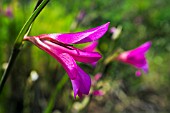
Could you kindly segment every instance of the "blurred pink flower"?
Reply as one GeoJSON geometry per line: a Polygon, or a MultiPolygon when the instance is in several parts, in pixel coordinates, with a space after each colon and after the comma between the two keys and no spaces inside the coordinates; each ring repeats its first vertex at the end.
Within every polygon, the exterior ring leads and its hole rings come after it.
{"type": "Polygon", "coordinates": [[[100,80],[101,76],[102,78],[102,73],[97,73],[92,79],[92,86],[95,90],[92,90],[91,94],[94,96],[103,96],[104,94],[105,93],[101,90],[97,88],[96,90],[97,82],[100,80]]]}
{"type": "Polygon", "coordinates": [[[136,76],[140,76],[141,74],[140,70],[139,69],[143,70],[145,73],[148,73],[148,64],[147,60],[145,56],[146,52],[148,51],[151,46],[151,42],[149,42],[151,41],[147,42],[136,48],[132,50],[127,51],[120,54],[117,58],[117,60],[121,61],[122,62],[129,64],[137,68],[138,69],[136,73],[136,76]]]}
{"type": "Polygon", "coordinates": [[[91,93],[95,96],[103,96],[104,94],[105,93],[101,90],[95,90],[91,93]]]}
{"type": "Polygon", "coordinates": [[[7,7],[5,11],[5,15],[10,18],[14,17],[13,16],[13,13],[11,7],[7,7]]]}
{"type": "Polygon", "coordinates": [[[102,76],[102,73],[97,73],[92,79],[92,85],[95,86],[98,81],[99,81],[102,76]]]}
{"type": "Polygon", "coordinates": [[[81,10],[77,16],[76,19],[78,22],[82,21],[86,14],[85,10],[81,10]]]}
{"type": "Polygon", "coordinates": [[[2,13],[2,15],[7,17],[12,18],[13,16],[12,8],[9,6],[7,7],[5,8],[7,9],[2,9],[0,6],[0,16],[2,13]]]}
{"type": "Polygon", "coordinates": [[[116,30],[118,30],[114,27],[111,27],[110,29],[110,33],[115,33],[116,30]]]}
{"type": "Polygon", "coordinates": [[[95,82],[96,81],[100,81],[98,80],[102,77],[102,73],[97,73],[94,77],[95,82]]]}
{"type": "Polygon", "coordinates": [[[43,50],[49,54],[57,60],[63,66],[66,71],[68,75],[71,80],[72,85],[74,93],[74,97],[75,99],[77,94],[80,97],[84,94],[88,95],[89,93],[90,88],[91,84],[91,80],[88,74],[87,74],[76,64],[76,60],[77,61],[85,63],[89,63],[91,64],[98,61],[102,56],[97,52],[93,52],[95,45],[95,43],[92,43],[92,45],[86,48],[82,49],[75,48],[72,44],[79,44],[88,42],[92,42],[97,40],[103,36],[108,29],[109,23],[109,22],[105,24],[92,29],[86,30],[82,32],[73,33],[57,34],[45,34],[37,36],[28,36],[23,39],[26,40],[30,41],[43,50]]]}

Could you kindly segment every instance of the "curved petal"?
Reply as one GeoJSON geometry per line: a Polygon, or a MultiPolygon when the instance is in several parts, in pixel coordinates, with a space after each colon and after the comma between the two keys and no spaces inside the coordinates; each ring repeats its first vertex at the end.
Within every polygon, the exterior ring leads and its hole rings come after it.
{"type": "Polygon", "coordinates": [[[147,72],[148,70],[147,61],[145,57],[145,54],[149,49],[151,45],[151,42],[149,41],[136,48],[132,50],[128,51],[127,52],[128,56],[127,54],[127,62],[134,65],[134,66],[138,68],[142,68],[144,72],[147,72]]]}
{"type": "Polygon", "coordinates": [[[120,54],[117,59],[125,63],[127,63],[134,66],[135,67],[139,69],[142,69],[146,74],[148,71],[148,67],[149,69],[148,65],[147,60],[145,56],[146,53],[149,49],[151,45],[151,42],[147,42],[138,47],[132,50],[127,51],[120,54]]]}
{"type": "Polygon", "coordinates": [[[151,46],[151,41],[149,41],[136,48],[132,50],[130,50],[132,55],[133,53],[134,55],[137,54],[144,54],[148,51],[151,46]]]}
{"type": "Polygon", "coordinates": [[[95,50],[98,44],[98,43],[99,42],[95,41],[93,42],[87,46],[82,49],[85,51],[91,51],[91,52],[95,50]]]}
{"type": "Polygon", "coordinates": [[[102,56],[97,52],[91,52],[78,49],[72,46],[64,46],[56,44],[47,40],[40,40],[38,37],[34,36],[32,37],[26,37],[23,39],[28,40],[32,42],[38,47],[45,51],[51,55],[55,58],[57,58],[57,54],[58,55],[62,53],[67,53],[71,55],[75,60],[80,62],[89,63],[97,62],[102,56]]]}
{"type": "Polygon", "coordinates": [[[64,68],[68,74],[68,75],[71,79],[75,79],[77,74],[77,65],[74,59],[67,53],[64,53],[67,51],[63,51],[59,45],[57,45],[58,47],[57,49],[56,46],[51,46],[53,45],[48,44],[48,41],[42,41],[38,38],[34,37],[29,37],[28,40],[29,40],[39,47],[40,48],[49,54],[57,60],[64,68]]]}
{"type": "Polygon", "coordinates": [[[146,73],[148,73],[149,67],[147,62],[146,60],[146,64],[141,67],[140,68],[146,73]]]}
{"type": "MultiPolygon", "coordinates": [[[[89,45],[83,48],[83,50],[88,51],[90,52],[95,51],[96,47],[97,47],[98,43],[99,42],[95,41],[93,42],[89,45]]],[[[92,62],[90,63],[94,68],[97,64],[97,62],[92,62]]]]}
{"type": "Polygon", "coordinates": [[[140,68],[146,64],[147,63],[146,60],[144,53],[140,53],[142,54],[135,54],[137,55],[131,54],[130,53],[127,57],[127,58],[126,62],[133,65],[138,68],[140,68]]]}
{"type": "Polygon", "coordinates": [[[81,68],[77,66],[77,71],[78,73],[76,79],[72,80],[71,81],[74,93],[74,97],[75,99],[77,94],[80,98],[82,95],[83,94],[84,94],[88,95],[90,90],[91,82],[90,76],[84,72],[81,68]]]}
{"type": "Polygon", "coordinates": [[[58,61],[59,61],[64,68],[68,74],[69,78],[70,77],[73,87],[74,92],[74,96],[76,99],[76,95],[80,96],[81,98],[82,94],[88,94],[90,89],[91,84],[91,80],[89,76],[78,66],[77,65],[75,61],[72,56],[71,57],[68,53],[64,53],[63,47],[58,45],[53,46],[52,47],[51,42],[47,41],[42,41],[38,39],[40,38],[31,37],[30,36],[28,40],[32,41],[33,43],[46,52],[52,56],[58,61]]]}
{"type": "Polygon", "coordinates": [[[110,23],[109,22],[107,23],[102,25],[95,28],[94,28],[80,32],[72,33],[55,34],[45,34],[37,36],[38,37],[41,39],[46,38],[50,38],[59,42],[66,44],[78,44],[82,43],[91,42],[96,40],[102,37],[108,29],[108,27],[110,23]]]}
{"type": "Polygon", "coordinates": [[[50,47],[50,51],[52,51],[56,53],[56,54],[61,53],[67,53],[71,55],[76,61],[87,63],[91,63],[96,62],[102,57],[98,52],[94,52],[86,51],[75,48],[72,46],[64,47],[53,43],[48,41],[44,41],[44,43],[50,47]]]}
{"type": "Polygon", "coordinates": [[[59,61],[62,65],[66,71],[68,75],[70,78],[71,79],[76,79],[77,77],[77,73],[78,75],[77,71],[77,67],[78,67],[75,61],[70,55],[66,53],[63,53],[58,55],[59,59],[59,61]]]}

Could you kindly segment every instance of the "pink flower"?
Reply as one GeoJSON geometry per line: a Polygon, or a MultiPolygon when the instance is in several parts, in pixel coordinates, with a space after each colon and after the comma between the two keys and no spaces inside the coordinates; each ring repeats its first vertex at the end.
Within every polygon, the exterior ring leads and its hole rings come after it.
{"type": "Polygon", "coordinates": [[[95,89],[95,90],[92,90],[92,92],[91,93],[93,96],[103,96],[104,95],[104,92],[100,89],[97,88],[97,83],[100,79],[102,77],[102,73],[98,73],[92,78],[92,87],[93,87],[93,89],[95,89]],[[96,89],[97,88],[97,89],[96,89]]]}
{"type": "Polygon", "coordinates": [[[117,58],[117,60],[118,60],[131,65],[138,69],[137,73],[136,71],[136,76],[140,76],[141,74],[142,73],[138,70],[140,69],[144,71],[146,73],[148,73],[148,66],[147,59],[145,57],[146,52],[148,51],[151,45],[151,44],[150,40],[149,42],[147,42],[136,48],[132,50],[127,51],[120,54],[117,58]]]}
{"type": "Polygon", "coordinates": [[[7,17],[12,18],[13,16],[12,8],[9,6],[7,7],[5,8],[7,9],[4,9],[0,8],[0,16],[1,14],[7,17]]]}
{"type": "Polygon", "coordinates": [[[77,16],[76,19],[79,23],[82,19],[83,21],[83,17],[84,18],[86,14],[85,10],[81,10],[77,16]]]}
{"type": "Polygon", "coordinates": [[[13,13],[11,7],[7,7],[5,13],[6,16],[10,18],[14,17],[13,16],[13,13]]]}
{"type": "Polygon", "coordinates": [[[104,94],[105,93],[101,90],[96,90],[91,93],[95,96],[103,96],[104,94]]]}
{"type": "Polygon", "coordinates": [[[100,81],[98,80],[102,77],[102,73],[97,73],[94,77],[95,82],[96,81],[100,81]]]}
{"type": "Polygon", "coordinates": [[[88,74],[83,71],[76,63],[76,61],[82,62],[84,63],[88,63],[92,64],[96,62],[102,57],[99,53],[95,52],[93,52],[95,45],[92,44],[92,46],[82,49],[75,48],[72,44],[79,44],[88,42],[92,42],[102,37],[104,35],[108,28],[109,24],[109,22],[105,24],[92,29],[86,30],[82,32],[73,33],[57,34],[45,34],[37,36],[25,37],[24,40],[26,40],[30,41],[35,44],[35,45],[49,54],[57,60],[63,66],[66,71],[68,75],[71,80],[72,85],[74,93],[74,97],[75,99],[77,94],[80,97],[84,94],[88,95],[89,93],[90,88],[91,84],[91,80],[88,74]]]}
{"type": "Polygon", "coordinates": [[[92,77],[92,85],[95,86],[98,81],[99,81],[102,76],[102,73],[97,73],[94,77],[93,79],[92,77]]]}

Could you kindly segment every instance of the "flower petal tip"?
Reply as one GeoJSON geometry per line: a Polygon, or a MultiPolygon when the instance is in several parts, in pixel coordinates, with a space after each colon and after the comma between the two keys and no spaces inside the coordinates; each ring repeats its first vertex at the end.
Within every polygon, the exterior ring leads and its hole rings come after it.
{"type": "Polygon", "coordinates": [[[146,42],[140,46],[139,45],[139,49],[141,47],[142,48],[146,48],[145,52],[146,51],[148,51],[152,44],[152,43],[153,42],[150,41],[146,42]]]}

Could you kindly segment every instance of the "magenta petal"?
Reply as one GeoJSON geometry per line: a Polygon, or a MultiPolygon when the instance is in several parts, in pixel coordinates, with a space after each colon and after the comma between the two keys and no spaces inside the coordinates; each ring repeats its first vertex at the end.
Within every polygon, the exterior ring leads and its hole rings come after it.
{"type": "Polygon", "coordinates": [[[148,51],[151,46],[151,42],[149,41],[136,48],[132,50],[131,49],[131,54],[134,54],[132,55],[137,54],[142,54],[140,53],[144,54],[148,51]]]}
{"type": "Polygon", "coordinates": [[[133,65],[138,68],[140,68],[144,66],[144,64],[145,66],[147,62],[146,61],[146,57],[145,59],[144,53],[142,53],[137,55],[129,54],[127,57],[127,61],[126,62],[133,65]]]}
{"type": "Polygon", "coordinates": [[[57,55],[57,54],[62,53],[67,53],[73,57],[76,61],[87,63],[91,63],[96,62],[102,57],[98,52],[94,52],[86,51],[75,48],[71,46],[69,47],[70,49],[64,47],[50,42],[48,41],[43,42],[50,47],[50,51],[51,51],[57,55]]]}
{"type": "MultiPolygon", "coordinates": [[[[99,42],[95,41],[93,42],[89,45],[83,48],[84,51],[88,51],[91,52],[95,50],[98,44],[98,43],[99,42]]],[[[95,62],[92,62],[90,63],[94,68],[97,64],[96,60],[95,62]]]]}
{"type": "Polygon", "coordinates": [[[96,67],[97,63],[98,62],[92,62],[94,63],[90,63],[93,68],[96,67]]]}
{"type": "Polygon", "coordinates": [[[143,44],[135,49],[128,51],[127,52],[128,56],[127,54],[127,63],[129,63],[133,65],[138,68],[142,68],[146,73],[148,69],[147,59],[145,58],[145,54],[149,49],[151,45],[151,42],[147,42],[143,44]]]}
{"type": "Polygon", "coordinates": [[[67,48],[63,46],[53,43],[49,41],[44,40],[40,40],[40,37],[32,36],[34,37],[26,37],[23,39],[28,40],[32,42],[40,48],[45,51],[58,60],[57,58],[59,54],[63,53],[67,53],[71,56],[77,61],[87,63],[93,63],[98,61],[102,56],[97,52],[92,52],[78,49],[72,46],[68,46],[67,48]]]}
{"type": "Polygon", "coordinates": [[[52,43],[48,41],[42,41],[38,39],[40,38],[34,37],[26,37],[25,39],[29,40],[39,47],[40,48],[55,58],[64,68],[68,74],[68,75],[70,78],[71,79],[75,79],[77,74],[77,65],[74,59],[67,53],[64,53],[66,52],[61,49],[64,48],[60,46],[52,43]]]}
{"type": "Polygon", "coordinates": [[[95,41],[93,42],[89,45],[83,48],[84,51],[90,51],[91,52],[95,50],[98,44],[98,43],[99,42],[95,41]]]}
{"type": "Polygon", "coordinates": [[[146,73],[148,73],[148,68],[149,70],[148,63],[146,62],[147,63],[140,68],[146,73]]]}
{"type": "Polygon", "coordinates": [[[68,75],[70,78],[71,79],[76,79],[78,73],[77,72],[77,67],[78,67],[75,61],[70,55],[66,53],[61,53],[63,54],[58,55],[60,60],[59,61],[62,65],[66,71],[68,75]]]}
{"type": "Polygon", "coordinates": [[[87,30],[86,30],[82,32],[71,33],[59,34],[51,34],[50,36],[54,38],[58,41],[66,44],[78,44],[82,43],[91,42],[96,40],[102,37],[108,29],[108,27],[110,23],[109,22],[107,23],[102,25],[95,28],[94,28],[87,30]]]}
{"type": "Polygon", "coordinates": [[[93,63],[98,61],[102,56],[97,52],[93,52],[85,51],[77,49],[77,53],[76,54],[72,54],[70,53],[75,60],[80,62],[89,63],[93,63]]]}
{"type": "Polygon", "coordinates": [[[118,56],[118,60],[122,61],[122,62],[130,64],[139,69],[142,69],[146,74],[148,71],[148,66],[147,59],[145,57],[146,52],[148,51],[151,45],[151,42],[147,42],[138,47],[132,50],[127,51],[122,53],[118,56]]]}
{"type": "Polygon", "coordinates": [[[78,73],[76,79],[72,80],[71,80],[74,93],[74,97],[75,99],[77,94],[80,98],[82,94],[84,94],[88,95],[90,90],[91,82],[90,76],[84,72],[81,68],[77,66],[77,71],[78,73]]]}

